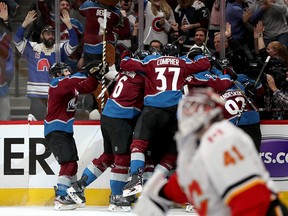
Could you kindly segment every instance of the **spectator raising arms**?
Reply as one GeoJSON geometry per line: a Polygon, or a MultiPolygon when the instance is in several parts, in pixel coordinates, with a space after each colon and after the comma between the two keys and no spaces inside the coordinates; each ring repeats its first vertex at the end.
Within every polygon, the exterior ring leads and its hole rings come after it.
{"type": "Polygon", "coordinates": [[[287,47],[288,45],[288,26],[286,21],[285,16],[287,12],[287,7],[284,2],[283,0],[265,0],[261,1],[259,0],[255,0],[250,7],[252,13],[264,5],[265,11],[261,19],[262,22],[265,27],[265,31],[263,32],[263,36],[266,47],[271,41],[279,41],[279,42],[287,47]]]}
{"type": "MultiPolygon", "coordinates": [[[[83,27],[81,23],[76,19],[70,17],[70,21],[77,35],[79,43],[79,45],[74,53],[66,59],[65,62],[66,63],[70,66],[74,73],[76,72],[84,66],[83,49],[83,27]]],[[[41,13],[41,18],[44,25],[49,25],[53,27],[55,27],[55,15],[49,11],[49,9],[44,0],[38,0],[38,6],[41,13]]],[[[60,25],[60,42],[64,42],[68,40],[69,40],[69,32],[65,23],[61,22],[60,25]]],[[[68,0],[60,0],[60,6],[59,4],[60,14],[63,10],[67,10],[70,15],[71,8],[70,1],[68,0]]]]}
{"type": "MultiPolygon", "coordinates": [[[[43,120],[46,114],[47,102],[48,90],[51,79],[48,72],[50,67],[55,61],[56,52],[55,47],[55,34],[54,29],[50,26],[44,26],[41,32],[41,37],[42,43],[38,43],[30,41],[24,38],[25,28],[30,24],[36,19],[36,11],[33,10],[28,12],[22,24],[18,29],[14,36],[14,40],[16,47],[20,53],[24,55],[28,62],[28,72],[27,93],[27,97],[31,99],[30,110],[30,114],[34,115],[37,120],[43,120]]],[[[75,32],[71,23],[69,14],[67,10],[63,10],[62,13],[61,20],[66,24],[69,34],[69,41],[68,41],[61,45],[60,50],[61,60],[63,61],[77,49],[78,43],[76,32],[75,32]]]]}

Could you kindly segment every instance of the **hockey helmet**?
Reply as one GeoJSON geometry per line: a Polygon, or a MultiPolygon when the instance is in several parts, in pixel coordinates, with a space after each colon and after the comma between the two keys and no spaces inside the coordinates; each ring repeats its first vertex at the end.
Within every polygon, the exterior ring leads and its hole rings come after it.
{"type": "Polygon", "coordinates": [[[175,44],[171,44],[167,43],[169,44],[164,45],[161,51],[162,55],[171,56],[177,56],[179,55],[178,48],[175,44]]]}
{"type": "Polygon", "coordinates": [[[224,110],[225,102],[212,88],[207,87],[205,88],[195,88],[190,91],[188,95],[179,102],[178,109],[178,120],[179,132],[184,136],[190,133],[198,133],[201,129],[206,128],[214,122],[224,119],[223,114],[224,110]]]}
{"type": "Polygon", "coordinates": [[[150,52],[146,50],[140,50],[136,51],[134,55],[136,59],[137,58],[141,60],[143,60],[146,56],[150,55],[150,52]]]}
{"type": "Polygon", "coordinates": [[[159,49],[157,48],[151,48],[150,51],[151,55],[161,55],[161,53],[159,49]]]}
{"type": "Polygon", "coordinates": [[[66,63],[60,62],[56,62],[58,63],[55,63],[50,67],[49,72],[52,77],[54,77],[63,76],[66,69],[67,70],[72,74],[72,70],[66,63]]]}

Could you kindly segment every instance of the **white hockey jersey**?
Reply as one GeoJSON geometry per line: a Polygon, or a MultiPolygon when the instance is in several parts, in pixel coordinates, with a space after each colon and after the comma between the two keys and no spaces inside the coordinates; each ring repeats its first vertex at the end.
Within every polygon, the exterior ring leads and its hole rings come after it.
{"type": "Polygon", "coordinates": [[[156,16],[152,13],[152,7],[151,9],[152,2],[148,1],[144,12],[145,14],[145,18],[144,39],[144,45],[149,45],[152,40],[156,39],[158,40],[164,45],[168,43],[168,35],[171,29],[171,25],[169,24],[176,22],[174,14],[172,9],[170,9],[170,17],[167,19],[165,19],[165,23],[162,27],[158,26],[158,24],[159,20],[163,17],[165,17],[164,12],[160,11],[158,12],[156,16]]]}
{"type": "MultiPolygon", "coordinates": [[[[177,177],[179,186],[183,189],[187,198],[197,209],[200,215],[205,215],[222,216],[233,215],[230,208],[235,202],[243,201],[243,195],[240,200],[236,198],[240,194],[254,187],[253,193],[249,192],[249,201],[254,200],[259,203],[257,200],[262,193],[268,196],[267,201],[264,202],[268,205],[270,197],[270,190],[267,185],[273,184],[270,180],[269,175],[264,166],[258,154],[250,137],[240,129],[225,120],[212,125],[205,133],[201,139],[199,148],[196,148],[191,142],[195,142],[194,137],[177,140],[181,142],[178,156],[177,177]]],[[[241,204],[245,209],[245,202],[241,204]]],[[[262,207],[266,210],[266,206],[262,207]]]]}

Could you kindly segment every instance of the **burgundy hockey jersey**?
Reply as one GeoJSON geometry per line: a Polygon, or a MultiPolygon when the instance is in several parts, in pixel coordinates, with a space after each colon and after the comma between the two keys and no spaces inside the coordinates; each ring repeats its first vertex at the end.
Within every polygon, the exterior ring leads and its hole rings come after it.
{"type": "Polygon", "coordinates": [[[151,81],[150,84],[145,86],[145,90],[146,94],[144,101],[144,105],[146,106],[161,107],[159,108],[169,107],[177,105],[179,100],[182,96],[181,90],[185,83],[185,79],[191,74],[206,70],[210,67],[210,63],[208,58],[204,57],[196,61],[192,61],[186,57],[180,58],[171,56],[149,55],[142,61],[132,58],[122,60],[120,65],[122,69],[130,71],[131,70],[138,72],[142,72],[146,74],[147,78],[151,81]]]}
{"type": "Polygon", "coordinates": [[[85,94],[93,92],[96,89],[99,82],[96,78],[92,76],[88,78],[84,73],[77,73],[72,75],[64,77],[65,76],[55,78],[51,82],[48,94],[48,102],[47,115],[44,122],[44,135],[46,136],[49,132],[58,130],[59,131],[64,131],[69,133],[73,133],[73,126],[77,103],[79,93],[80,94],[85,94]]]}
{"type": "Polygon", "coordinates": [[[117,82],[112,93],[105,106],[102,114],[106,115],[106,116],[114,118],[124,118],[131,119],[137,116],[141,113],[143,107],[144,93],[145,81],[145,77],[142,76],[134,72],[130,71],[124,71],[119,73],[120,74],[117,82]]]}

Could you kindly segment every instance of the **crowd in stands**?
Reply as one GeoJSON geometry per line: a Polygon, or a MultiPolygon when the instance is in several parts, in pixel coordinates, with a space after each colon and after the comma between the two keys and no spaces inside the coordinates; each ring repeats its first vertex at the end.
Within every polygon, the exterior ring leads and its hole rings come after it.
{"type": "MultiPolygon", "coordinates": [[[[137,49],[149,51],[151,41],[157,40],[163,45],[170,43],[177,45],[180,55],[184,55],[196,46],[202,48],[206,55],[220,59],[220,43],[221,39],[220,30],[220,1],[200,0],[179,1],[157,0],[144,1],[144,13],[143,46],[138,48],[138,34],[139,30],[138,15],[138,1],[130,0],[111,1],[111,5],[103,5],[101,1],[67,0],[60,0],[60,11],[67,10],[70,15],[71,23],[78,37],[79,45],[72,55],[67,57],[65,61],[75,72],[81,70],[85,65],[96,59],[101,60],[102,56],[102,26],[97,22],[99,17],[92,15],[93,9],[89,9],[90,6],[103,7],[114,12],[118,9],[117,15],[107,23],[106,36],[107,57],[112,76],[106,77],[106,82],[113,79],[119,70],[120,60],[119,56],[127,49],[134,53],[137,49]]],[[[270,55],[271,59],[262,74],[273,73],[271,68],[278,67],[284,72],[287,67],[287,56],[288,34],[287,18],[288,16],[287,1],[283,0],[272,1],[268,0],[261,1],[237,0],[228,0],[225,6],[225,20],[230,26],[232,32],[226,35],[225,50],[225,58],[237,73],[243,73],[256,80],[264,64],[266,57],[270,55]],[[260,39],[264,42],[259,45],[260,39]],[[276,63],[275,59],[282,61],[276,63]],[[273,50],[273,54],[268,51],[273,50]]],[[[37,18],[33,23],[32,35],[29,31],[29,40],[40,43],[42,42],[41,30],[48,25],[55,28],[54,1],[39,0],[31,6],[37,13],[37,18]]],[[[285,111],[278,117],[269,111],[279,112],[284,109],[283,105],[278,105],[267,97],[258,100],[259,106],[264,111],[261,119],[285,119],[285,111]],[[269,108],[263,106],[268,104],[264,100],[271,101],[269,108]]],[[[16,0],[10,1],[2,0],[8,7],[9,19],[12,23],[21,2],[16,0]]],[[[60,42],[62,43],[68,40],[69,36],[66,25],[61,21],[60,32],[60,42]]],[[[98,97],[100,89],[94,92],[94,98],[88,97],[88,104],[96,104],[97,110],[101,113],[101,108],[97,106],[100,102],[98,97]]],[[[263,75],[259,81],[265,84],[265,89],[269,92],[269,86],[263,75]]],[[[278,89],[283,90],[285,85],[276,83],[278,89]]],[[[109,96],[105,92],[105,102],[109,96]]],[[[43,117],[37,119],[43,121],[43,117]]],[[[108,90],[111,92],[113,86],[108,90]]]]}

